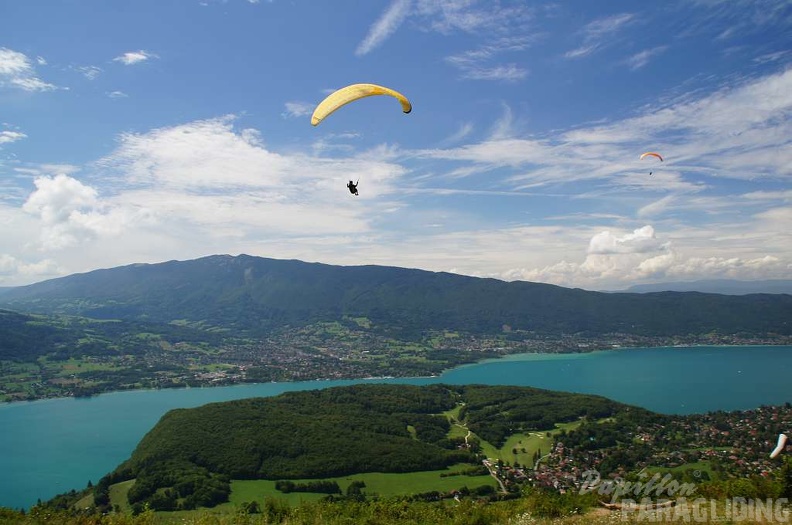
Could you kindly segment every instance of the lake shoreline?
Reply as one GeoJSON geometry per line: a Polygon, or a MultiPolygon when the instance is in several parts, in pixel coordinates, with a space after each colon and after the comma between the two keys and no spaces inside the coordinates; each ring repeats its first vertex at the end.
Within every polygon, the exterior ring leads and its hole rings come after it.
{"type": "Polygon", "coordinates": [[[484,364],[511,361],[524,361],[554,359],[568,359],[572,356],[584,357],[603,353],[649,349],[665,349],[670,350],[690,348],[730,348],[775,347],[789,346],[792,341],[770,342],[743,344],[718,344],[696,343],[676,345],[659,344],[655,346],[626,346],[614,345],[610,348],[602,348],[582,349],[578,351],[556,352],[524,352],[506,353],[496,357],[484,357],[476,361],[458,364],[444,369],[438,374],[419,376],[358,376],[319,378],[284,381],[241,381],[229,383],[204,384],[196,386],[184,385],[175,385],[171,387],[115,389],[104,391],[89,395],[45,396],[32,399],[18,400],[2,400],[0,407],[28,404],[46,401],[73,399],[92,399],[111,394],[138,392],[152,392],[214,389],[274,384],[284,385],[299,384],[310,382],[404,380],[421,380],[438,378],[454,370],[478,366],[484,364]]]}

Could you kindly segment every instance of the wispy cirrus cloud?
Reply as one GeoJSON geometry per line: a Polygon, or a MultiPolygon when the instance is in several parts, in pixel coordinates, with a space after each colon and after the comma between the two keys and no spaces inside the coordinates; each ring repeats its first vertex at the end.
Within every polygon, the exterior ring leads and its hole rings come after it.
{"type": "MultiPolygon", "coordinates": [[[[494,2],[474,0],[393,0],[380,17],[372,24],[366,36],[357,47],[355,53],[359,56],[365,55],[381,45],[397,31],[409,17],[420,30],[435,32],[446,35],[458,32],[462,32],[479,36],[494,41],[505,38],[525,37],[529,27],[535,16],[535,8],[518,3],[507,6],[494,2]]],[[[510,72],[508,66],[490,66],[488,75],[481,70],[479,78],[498,77],[513,77],[516,73],[516,65],[510,72]]]]}
{"type": "Polygon", "coordinates": [[[96,66],[92,66],[76,66],[71,69],[73,69],[81,74],[86,78],[90,80],[94,80],[102,73],[102,69],[96,66]]]}
{"type": "Polygon", "coordinates": [[[459,142],[471,134],[475,126],[470,122],[466,122],[460,126],[458,130],[444,139],[440,144],[448,145],[455,144],[459,142]]]}
{"type": "MultiPolygon", "coordinates": [[[[683,194],[702,192],[708,185],[700,176],[749,180],[758,176],[772,177],[777,180],[789,180],[792,175],[792,100],[792,69],[700,96],[664,106],[646,108],[642,114],[605,125],[595,125],[543,136],[526,138],[516,133],[511,126],[511,110],[506,111],[488,140],[451,147],[415,151],[417,157],[443,160],[452,163],[451,175],[469,177],[500,170],[514,189],[588,181],[600,185],[599,195],[607,187],[612,191],[641,189],[664,193],[683,194]],[[665,163],[649,166],[637,158],[649,146],[668,153],[665,163]]],[[[643,203],[643,215],[656,214],[679,203],[667,200],[653,206],[643,203]]]]}
{"type": "Polygon", "coordinates": [[[652,58],[661,54],[667,50],[668,46],[659,46],[639,52],[627,58],[624,62],[631,70],[636,70],[642,68],[647,65],[652,58]]]}
{"type": "Polygon", "coordinates": [[[359,56],[366,55],[385,41],[398,29],[411,12],[412,0],[393,0],[391,4],[374,24],[370,28],[365,38],[360,43],[356,49],[355,54],[359,56]]]}
{"type": "Polygon", "coordinates": [[[458,31],[474,34],[483,34],[490,38],[498,38],[506,36],[518,36],[521,30],[525,30],[533,20],[535,15],[535,8],[520,3],[505,5],[499,2],[468,0],[416,0],[415,13],[419,18],[419,23],[430,30],[448,34],[458,31]]]}
{"type": "Polygon", "coordinates": [[[462,71],[462,78],[477,80],[500,80],[513,81],[525,78],[528,74],[528,70],[514,63],[500,64],[495,62],[498,55],[505,53],[525,50],[531,44],[531,39],[526,37],[508,37],[489,44],[484,45],[474,50],[467,51],[446,57],[445,61],[462,71]]]}
{"type": "Polygon", "coordinates": [[[578,47],[565,53],[565,58],[572,59],[582,58],[587,56],[612,43],[612,35],[620,30],[634,20],[634,15],[627,13],[623,13],[597,19],[589,23],[582,29],[583,39],[582,44],[578,47]]]}
{"type": "Polygon", "coordinates": [[[293,102],[286,102],[284,112],[280,114],[284,118],[297,118],[311,115],[316,105],[305,102],[291,101],[293,102]]]}
{"type": "Polygon", "coordinates": [[[114,58],[113,61],[119,62],[125,65],[132,65],[144,62],[153,58],[159,58],[158,55],[148,52],[144,50],[138,50],[124,53],[121,55],[114,58]]]}
{"type": "MultiPolygon", "coordinates": [[[[22,53],[6,48],[0,47],[0,87],[4,86],[18,88],[27,91],[48,91],[56,89],[56,86],[42,80],[38,77],[32,60],[22,53]]],[[[40,65],[47,64],[42,59],[36,62],[40,65]]]]}

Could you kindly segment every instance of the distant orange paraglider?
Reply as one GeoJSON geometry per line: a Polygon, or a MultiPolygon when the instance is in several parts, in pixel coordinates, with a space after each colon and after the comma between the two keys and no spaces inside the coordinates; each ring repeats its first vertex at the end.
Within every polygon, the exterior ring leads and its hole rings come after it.
{"type": "MultiPolygon", "coordinates": [[[[646,152],[641,155],[639,160],[642,160],[648,156],[652,156],[657,158],[662,162],[663,162],[663,158],[659,153],[653,152],[646,152]]],[[[652,175],[653,171],[649,171],[649,175],[652,175]]]]}
{"type": "Polygon", "coordinates": [[[646,157],[649,156],[653,156],[657,158],[662,162],[663,161],[663,157],[658,153],[654,152],[645,152],[640,156],[640,160],[642,160],[646,157]]]}

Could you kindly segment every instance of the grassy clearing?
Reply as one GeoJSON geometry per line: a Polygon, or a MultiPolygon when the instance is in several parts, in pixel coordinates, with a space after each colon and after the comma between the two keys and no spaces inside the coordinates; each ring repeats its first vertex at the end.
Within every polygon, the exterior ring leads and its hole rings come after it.
{"type": "Polygon", "coordinates": [[[674,474],[681,474],[690,469],[703,473],[706,473],[709,477],[709,479],[713,479],[716,477],[713,471],[711,463],[708,461],[697,461],[699,462],[686,463],[673,468],[653,467],[648,467],[647,470],[650,474],[658,473],[663,474],[669,473],[674,474]]]}
{"type": "Polygon", "coordinates": [[[82,498],[74,504],[74,509],[86,509],[90,507],[94,504],[94,498],[93,493],[89,493],[89,494],[82,498]]]}
{"type": "Polygon", "coordinates": [[[563,430],[568,432],[575,429],[581,425],[583,421],[577,421],[566,423],[556,423],[556,428],[550,431],[535,431],[524,433],[517,433],[509,436],[502,447],[497,448],[490,443],[479,438],[482,450],[488,458],[501,460],[510,464],[518,463],[525,466],[533,466],[533,456],[538,450],[542,456],[549,452],[553,442],[553,438],[563,430]],[[548,432],[550,433],[550,437],[546,437],[548,432]]]}
{"type": "Polygon", "coordinates": [[[354,322],[358,325],[358,326],[362,328],[367,329],[371,328],[371,321],[366,317],[354,317],[349,319],[354,322]]]}
{"type": "Polygon", "coordinates": [[[109,489],[110,502],[112,506],[118,505],[121,511],[125,513],[131,511],[131,509],[127,497],[128,492],[135,481],[134,479],[111,485],[109,489]]]}
{"type": "MultiPolygon", "coordinates": [[[[337,482],[342,491],[346,492],[347,487],[354,481],[361,481],[365,483],[364,492],[369,495],[376,495],[386,497],[415,494],[433,491],[447,492],[467,486],[471,490],[483,485],[496,486],[495,480],[490,475],[472,476],[458,475],[441,477],[441,474],[460,472],[472,466],[468,464],[457,464],[443,470],[425,471],[410,473],[368,473],[323,479],[337,482]]],[[[231,484],[231,494],[228,502],[209,509],[201,509],[193,511],[158,512],[157,516],[164,522],[171,522],[194,517],[199,513],[207,513],[213,515],[229,515],[237,512],[242,503],[257,502],[262,506],[267,498],[279,499],[291,506],[297,506],[302,503],[321,500],[326,494],[295,492],[285,494],[275,489],[275,480],[233,480],[231,484]]],[[[111,505],[118,504],[125,513],[130,509],[125,497],[135,480],[131,480],[110,486],[111,505]]],[[[298,484],[316,480],[291,480],[298,484]]]]}

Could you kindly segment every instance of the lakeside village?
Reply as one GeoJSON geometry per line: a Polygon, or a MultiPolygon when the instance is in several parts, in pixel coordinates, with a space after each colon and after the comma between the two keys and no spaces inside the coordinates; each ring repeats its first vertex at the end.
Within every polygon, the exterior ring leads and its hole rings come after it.
{"type": "MultiPolygon", "coordinates": [[[[554,437],[549,454],[534,457],[534,468],[491,459],[484,460],[484,464],[498,481],[504,492],[514,491],[524,484],[556,490],[563,494],[570,491],[581,493],[596,492],[602,502],[616,503],[622,498],[637,501],[647,498],[654,500],[667,500],[683,496],[689,499],[718,496],[717,491],[706,487],[707,482],[718,479],[770,480],[781,464],[780,459],[770,459],[769,453],[775,446],[778,434],[792,430],[792,403],[779,406],[766,406],[746,411],[723,412],[673,417],[669,421],[631,430],[594,423],[579,428],[573,433],[562,432],[554,437]]],[[[760,497],[754,484],[746,484],[745,498],[760,497]]],[[[787,444],[787,453],[792,452],[792,444],[787,444]]]]}
{"type": "Polygon", "coordinates": [[[506,325],[498,336],[473,335],[448,331],[432,332],[415,341],[400,341],[369,330],[366,324],[351,327],[340,323],[318,323],[301,328],[286,330],[257,341],[229,341],[217,346],[183,342],[170,343],[153,337],[136,347],[134,353],[105,353],[60,359],[53,356],[45,356],[32,363],[0,362],[0,400],[15,401],[60,397],[86,397],[104,392],[124,390],[216,386],[246,383],[398,377],[436,376],[455,366],[518,353],[577,353],[611,349],[661,347],[667,346],[792,344],[792,336],[743,337],[712,334],[701,336],[656,337],[620,334],[598,336],[537,334],[533,332],[513,331],[506,325]]]}

